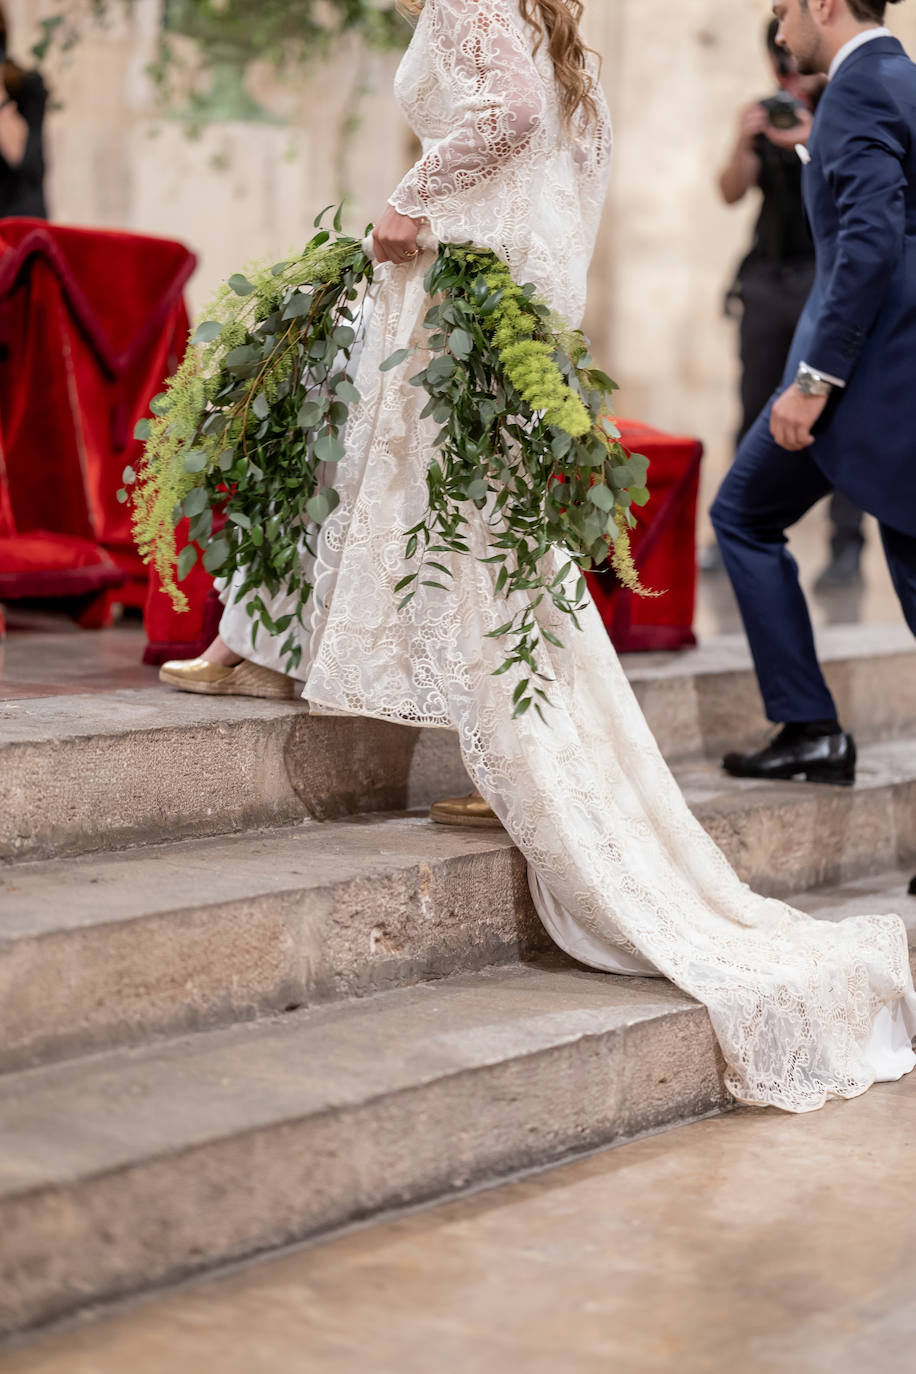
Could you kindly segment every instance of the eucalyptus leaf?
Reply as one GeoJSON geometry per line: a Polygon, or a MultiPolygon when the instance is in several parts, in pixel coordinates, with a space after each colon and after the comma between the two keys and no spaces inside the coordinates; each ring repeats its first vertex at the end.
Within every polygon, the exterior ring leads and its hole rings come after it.
{"type": "Polygon", "coordinates": [[[187,545],[181,551],[178,556],[177,563],[177,576],[179,581],[184,581],[197,561],[198,555],[197,549],[192,545],[187,545]]]}
{"type": "Polygon", "coordinates": [[[257,349],[251,345],[246,344],[237,346],[228,351],[223,361],[223,365],[230,370],[240,365],[248,364],[257,361],[259,354],[257,349]]]}
{"type": "Polygon", "coordinates": [[[316,525],[322,525],[330,513],[330,504],[324,492],[315,495],[308,502],[306,508],[309,515],[316,525]]]}
{"type": "Polygon", "coordinates": [[[326,402],[310,400],[303,403],[298,412],[297,421],[299,427],[306,430],[314,428],[322,422],[326,411],[326,402]]]}
{"type": "Polygon", "coordinates": [[[474,343],[471,333],[462,328],[455,328],[448,337],[448,345],[451,352],[454,356],[462,360],[466,360],[472,354],[474,343]]]}
{"type": "Polygon", "coordinates": [[[312,306],[312,296],[297,292],[289,300],[282,311],[281,320],[286,321],[307,316],[312,306]]]}
{"type": "Polygon", "coordinates": [[[601,511],[606,512],[612,511],[616,504],[616,499],[614,494],[606,485],[598,484],[590,488],[588,494],[588,500],[601,511]]]}
{"type": "Polygon", "coordinates": [[[333,435],[324,435],[315,441],[313,448],[314,456],[319,462],[330,463],[337,463],[346,455],[346,449],[340,439],[333,435]]]}
{"type": "Polygon", "coordinates": [[[380,371],[386,372],[395,368],[403,364],[406,360],[412,356],[414,350],[403,348],[397,350],[393,353],[380,364],[380,371]]]}
{"type": "Polygon", "coordinates": [[[223,537],[218,537],[209,544],[203,556],[203,567],[211,574],[218,573],[228,558],[230,553],[229,542],[223,537]]]}
{"type": "Polygon", "coordinates": [[[337,382],[334,388],[335,394],[343,401],[349,404],[357,404],[361,399],[361,394],[353,383],[345,377],[337,382]]]}
{"type": "Polygon", "coordinates": [[[197,328],[192,336],[190,341],[192,345],[211,343],[219,337],[224,327],[222,323],[215,321],[203,321],[197,328]]]}
{"type": "Polygon", "coordinates": [[[197,516],[191,522],[189,526],[189,538],[204,547],[208,542],[212,532],[213,520],[213,512],[208,506],[197,516]]]}
{"type": "Polygon", "coordinates": [[[253,285],[242,273],[234,273],[228,280],[228,285],[237,296],[244,297],[251,295],[256,290],[253,285]]]}
{"type": "Polygon", "coordinates": [[[208,505],[209,501],[207,490],[203,487],[194,487],[186,496],[183,503],[184,516],[193,517],[199,515],[208,505]]]}

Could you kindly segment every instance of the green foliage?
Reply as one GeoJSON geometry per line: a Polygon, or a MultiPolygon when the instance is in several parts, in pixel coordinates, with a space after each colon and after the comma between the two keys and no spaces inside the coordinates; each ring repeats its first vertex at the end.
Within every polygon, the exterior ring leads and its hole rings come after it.
{"type": "MultiPolygon", "coordinates": [[[[373,47],[402,47],[411,31],[395,8],[395,0],[260,0],[257,5],[244,0],[165,0],[163,11],[164,31],[151,72],[164,94],[167,90],[171,71],[183,65],[170,36],[179,33],[198,41],[204,65],[235,55],[246,63],[253,59],[268,60],[278,67],[295,67],[321,59],[342,36],[355,32],[373,47]]],[[[58,0],[53,13],[40,20],[41,37],[31,50],[37,61],[43,61],[54,46],[67,51],[75,47],[91,26],[100,26],[132,8],[131,0],[58,0]]]]}
{"type": "MultiPolygon", "coordinates": [[[[339,213],[332,233],[321,228],[299,258],[230,277],[196,329],[184,362],[141,425],[147,448],[140,475],[125,469],[125,486],[134,484],[134,529],[140,551],[158,570],[177,607],[187,605],[179,585],[201,555],[205,569],[227,579],[237,574],[251,619],[253,643],[260,628],[279,637],[290,669],[299,661],[291,625],[302,618],[312,590],[303,567],[303,553],[313,553],[316,532],[339,503],[333,468],[345,455],[343,437],[352,407],[361,399],[349,373],[359,294],[373,278],[373,265],[358,241],[341,235],[339,213]],[[284,591],[294,597],[294,612],[274,622],[260,594],[284,591]],[[178,553],[173,532],[183,517],[190,520],[190,543],[178,553]]],[[[569,329],[491,253],[454,245],[441,248],[425,279],[432,303],[424,323],[429,333],[426,365],[410,380],[428,395],[424,414],[440,426],[428,475],[429,504],[423,521],[404,533],[408,571],[398,586],[404,607],[422,585],[448,589],[443,553],[470,556],[465,531],[471,506],[486,514],[497,594],[526,593],[526,605],[494,633],[508,639],[503,671],[521,664],[527,673],[515,704],[518,715],[546,699],[537,653],[542,638],[558,643],[538,622],[538,608],[549,602],[575,621],[586,585],[580,573],[610,559],[623,584],[642,593],[625,534],[636,523],[630,506],[644,498],[647,460],[623,450],[607,404],[615,384],[592,364],[584,335],[569,329]],[[545,572],[545,554],[560,548],[566,560],[562,576],[545,572]]],[[[383,363],[383,371],[404,365],[411,353],[403,349],[383,363]]]]}

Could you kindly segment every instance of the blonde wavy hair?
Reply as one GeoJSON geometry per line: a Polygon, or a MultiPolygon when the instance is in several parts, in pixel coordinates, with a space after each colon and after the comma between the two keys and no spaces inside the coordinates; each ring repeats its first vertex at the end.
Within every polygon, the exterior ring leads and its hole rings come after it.
{"type": "MultiPolygon", "coordinates": [[[[582,38],[580,27],[584,6],[581,0],[518,0],[520,13],[537,35],[536,52],[545,41],[555,69],[561,109],[567,124],[571,124],[578,111],[582,108],[590,122],[598,116],[594,95],[594,80],[589,65],[589,56],[593,54],[582,38]]],[[[397,8],[407,17],[417,17],[424,6],[426,0],[397,0],[397,8]]]]}

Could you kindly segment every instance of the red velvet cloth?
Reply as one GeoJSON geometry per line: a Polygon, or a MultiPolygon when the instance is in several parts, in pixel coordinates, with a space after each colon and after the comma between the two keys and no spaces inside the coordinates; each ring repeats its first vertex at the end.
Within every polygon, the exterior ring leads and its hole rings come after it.
{"type": "Polygon", "coordinates": [[[140,446],[133,438],[134,427],[183,355],[188,330],[182,291],[195,266],[195,257],[180,243],[131,234],[57,226],[26,219],[0,220],[0,420],[5,467],[0,473],[0,533],[21,537],[41,531],[41,539],[21,548],[21,579],[16,583],[16,546],[8,547],[4,557],[5,597],[32,596],[44,553],[50,595],[78,594],[84,589],[92,558],[72,540],[85,541],[95,549],[97,569],[109,568],[107,586],[120,582],[119,600],[142,606],[146,600],[148,576],[136,553],[130,533],[130,510],[116,501],[124,467],[139,460],[140,446]],[[72,560],[73,583],[64,576],[68,555],[72,560]]]}
{"type": "Polygon", "coordinates": [[[86,596],[110,588],[120,586],[124,581],[124,574],[107,552],[92,541],[56,532],[33,531],[28,534],[0,538],[0,599],[49,598],[86,596]]]}
{"type": "MultiPolygon", "coordinates": [[[[198,658],[217,635],[223,608],[215,590],[212,577],[206,572],[199,558],[180,586],[189,603],[187,612],[176,612],[168,595],[163,591],[155,568],[151,568],[148,595],[144,618],[148,641],[143,660],[146,664],[160,664],[171,659],[198,658]]],[[[176,528],[176,546],[180,550],[187,541],[189,523],[186,519],[176,528]]],[[[213,528],[218,530],[223,517],[217,516],[213,528]]]]}
{"type": "Polygon", "coordinates": [[[687,647],[696,643],[693,627],[696,589],[696,509],[703,445],[694,438],[672,436],[635,421],[618,421],[623,444],[629,451],[643,453],[650,461],[647,483],[652,497],[646,507],[634,509],[640,524],[632,538],[633,555],[645,588],[665,593],[657,598],[638,597],[620,587],[611,569],[587,575],[592,595],[617,652],[665,650],[687,647]]]}

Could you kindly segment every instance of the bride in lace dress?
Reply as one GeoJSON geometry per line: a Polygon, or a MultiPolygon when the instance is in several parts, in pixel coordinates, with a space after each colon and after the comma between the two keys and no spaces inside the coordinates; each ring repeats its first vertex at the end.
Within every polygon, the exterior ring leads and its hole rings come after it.
{"type": "MultiPolygon", "coordinates": [[[[341,503],[319,532],[310,623],[302,633],[301,693],[315,712],[346,713],[456,731],[470,779],[527,858],[538,911],[555,942],[579,961],[611,973],[664,976],[707,1005],[727,1067],[727,1087],[742,1102],[804,1112],[912,1070],[916,1011],[904,926],[896,915],[863,915],[834,925],[749,891],[693,816],[660,753],[593,606],[583,612],[581,632],[549,619],[546,625],[566,647],[540,646],[554,683],[545,725],[533,711],[513,720],[514,673],[493,676],[503,659],[501,642],[487,636],[516,609],[494,592],[495,568],[474,556],[452,556],[449,591],[423,587],[403,612],[395,588],[405,572],[403,532],[422,518],[437,425],[420,417],[426,394],[408,384],[417,362],[382,373],[378,365],[397,349],[423,345],[428,238],[493,248],[575,325],[583,318],[586,276],[605,192],[612,146],[607,109],[578,31],[578,0],[405,0],[419,18],[396,82],[396,96],[422,143],[423,155],[395,191],[374,236],[379,269],[355,380],[363,401],[354,407],[336,480],[341,503]]],[[[229,590],[219,639],[196,671],[217,678],[240,658],[282,672],[279,642],[251,646],[250,619],[229,590]]],[[[488,554],[485,517],[468,509],[471,555],[488,554]]],[[[270,608],[277,617],[285,610],[282,596],[270,608]]]]}

